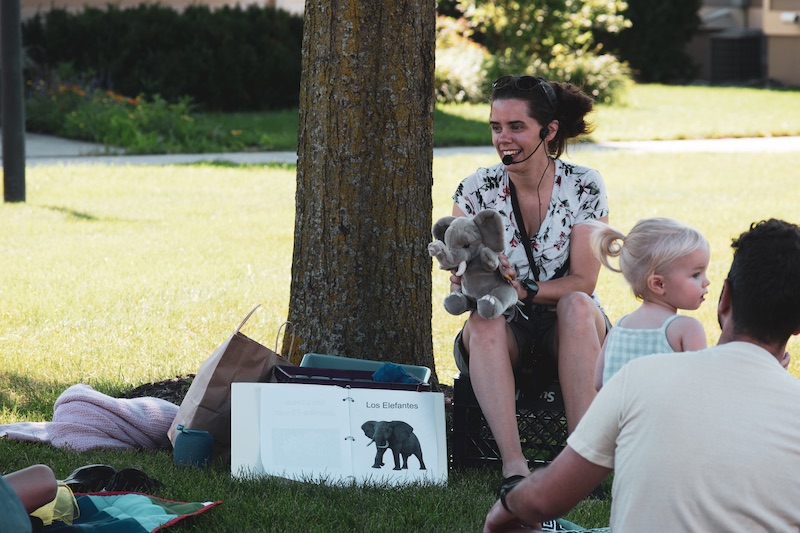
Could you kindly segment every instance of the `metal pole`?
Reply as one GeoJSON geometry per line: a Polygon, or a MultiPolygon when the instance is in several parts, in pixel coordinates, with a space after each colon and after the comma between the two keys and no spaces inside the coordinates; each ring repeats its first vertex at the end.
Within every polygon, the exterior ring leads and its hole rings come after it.
{"type": "Polygon", "coordinates": [[[24,88],[22,62],[21,27],[20,0],[0,0],[0,62],[1,78],[0,96],[2,100],[2,159],[4,178],[4,201],[9,202],[25,202],[25,133],[24,88]]]}

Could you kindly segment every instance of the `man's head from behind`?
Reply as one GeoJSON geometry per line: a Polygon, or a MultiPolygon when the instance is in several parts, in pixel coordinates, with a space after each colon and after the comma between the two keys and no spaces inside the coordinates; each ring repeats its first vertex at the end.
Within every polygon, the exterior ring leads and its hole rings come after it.
{"type": "Polygon", "coordinates": [[[800,328],[800,226],[779,220],[771,219],[752,224],[750,229],[733,241],[734,256],[727,280],[732,302],[733,333],[738,336],[746,336],[760,342],[771,344],[784,342],[800,328]]]}

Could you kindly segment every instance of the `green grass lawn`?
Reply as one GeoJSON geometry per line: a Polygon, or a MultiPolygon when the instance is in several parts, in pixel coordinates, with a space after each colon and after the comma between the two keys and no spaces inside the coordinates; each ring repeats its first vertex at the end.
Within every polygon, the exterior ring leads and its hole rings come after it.
{"type": "MultiPolygon", "coordinates": [[[[800,135],[800,90],[773,90],[731,87],[675,86],[641,84],[632,86],[626,94],[622,103],[614,106],[600,105],[590,117],[596,128],[589,141],[661,140],[696,138],[751,137],[800,135]]],[[[295,150],[297,134],[297,110],[274,112],[225,114],[215,113],[202,115],[202,119],[222,131],[235,131],[250,149],[273,150],[295,150]]],[[[436,147],[490,145],[491,139],[488,124],[489,104],[439,104],[436,108],[434,122],[434,143],[436,147]]]]}
{"type": "MultiPolygon", "coordinates": [[[[67,95],[66,100],[30,100],[27,107],[28,128],[30,132],[54,134],[104,144],[108,150],[121,148],[132,154],[183,153],[296,150],[298,142],[298,110],[228,113],[192,112],[188,103],[169,104],[159,99],[139,102],[134,113],[128,103],[88,100],[76,101],[67,95]]],[[[616,105],[599,105],[588,118],[597,128],[586,141],[639,140],[800,135],[800,91],[728,87],[672,86],[643,84],[631,86],[616,105]]],[[[488,104],[438,104],[434,110],[434,143],[436,147],[459,146],[484,146],[490,143],[488,104]]]]}
{"type": "MultiPolygon", "coordinates": [[[[55,165],[30,167],[27,172],[27,203],[0,206],[0,302],[0,423],[51,420],[53,401],[70,385],[84,382],[109,395],[145,383],[194,372],[256,302],[263,305],[242,331],[270,347],[288,311],[296,170],[291,166],[227,167],[204,165],[159,167],[55,165]]],[[[174,527],[178,531],[248,532],[269,531],[477,531],[493,499],[500,473],[489,469],[451,473],[447,487],[335,487],[283,482],[279,480],[233,481],[224,465],[216,464],[204,471],[174,467],[169,452],[120,451],[71,452],[40,445],[0,440],[0,464],[6,472],[39,462],[51,465],[60,479],[79,466],[94,463],[139,468],[167,484],[156,496],[183,501],[222,500],[226,503],[191,522],[174,527]]],[[[711,244],[710,293],[704,306],[690,314],[703,322],[711,345],[719,334],[714,306],[731,258],[730,241],[756,220],[775,216],[799,222],[800,189],[797,185],[797,154],[652,154],[577,150],[569,157],[600,170],[608,186],[612,224],[627,232],[639,218],[657,215],[675,217],[702,230],[711,244]]],[[[764,117],[762,129],[773,134],[798,133],[798,92],[736,91],[747,103],[732,105],[725,90],[706,92],[706,88],[669,89],[654,86],[632,98],[628,107],[598,110],[597,138],[658,138],[657,131],[675,131],[670,139],[705,131],[704,136],[758,133],[756,115],[764,117]],[[638,126],[645,129],[639,135],[620,137],[638,126]],[[678,106],[697,106],[679,115],[678,106]]],[[[448,289],[446,275],[432,266],[434,359],[439,380],[451,384],[455,369],[451,356],[452,338],[464,319],[445,314],[441,302],[448,289]]],[[[436,157],[434,161],[433,218],[451,212],[451,192],[462,177],[497,160],[490,155],[436,157]]],[[[638,306],[620,274],[602,271],[598,291],[612,321],[638,306]]],[[[585,527],[608,526],[609,500],[585,500],[566,518],[585,527]]],[[[474,121],[485,132],[486,107],[466,107],[448,130],[464,129],[474,121]]],[[[800,376],[800,356],[789,367],[794,376],[800,376]]],[[[791,340],[790,352],[800,353],[797,339],[791,340]]],[[[273,128],[290,120],[289,112],[273,128]]]]}
{"type": "MultiPolygon", "coordinates": [[[[631,87],[619,105],[598,105],[589,120],[595,125],[595,130],[590,137],[590,141],[664,140],[708,138],[782,136],[800,135],[800,90],[772,90],[732,87],[672,86],[649,84],[638,84],[631,87]]],[[[478,105],[439,104],[436,109],[435,124],[435,146],[481,145],[492,143],[487,124],[490,111],[488,104],[478,105]]]]}
{"type": "Polygon", "coordinates": [[[637,85],[631,89],[623,105],[611,106],[599,106],[593,120],[597,127],[592,139],[600,141],[621,140],[659,140],[709,138],[786,136],[800,134],[800,90],[772,90],[731,87],[637,85]]]}
{"type": "MultiPolygon", "coordinates": [[[[83,381],[110,395],[143,383],[192,372],[226,338],[254,303],[264,304],[245,327],[245,333],[269,346],[288,311],[293,222],[294,169],[290,167],[221,168],[212,166],[135,167],[69,166],[37,166],[28,170],[28,202],[0,207],[0,249],[4,258],[0,276],[0,292],[4,304],[0,324],[0,422],[50,420],[55,399],[69,385],[83,381]]],[[[225,500],[225,504],[177,530],[220,531],[476,531],[492,501],[499,474],[490,470],[451,472],[448,487],[367,488],[314,486],[269,480],[233,482],[223,464],[204,471],[174,468],[169,452],[70,452],[33,444],[0,441],[0,462],[7,471],[38,462],[52,465],[60,478],[79,466],[96,462],[142,469],[168,485],[159,496],[177,500],[225,500]]],[[[713,308],[730,260],[730,240],[755,220],[775,216],[797,221],[796,154],[690,154],[684,155],[581,151],[574,158],[601,170],[607,183],[612,207],[611,222],[626,231],[641,217],[660,215],[676,217],[702,230],[712,245],[709,301],[693,314],[704,323],[710,344],[719,335],[713,308]]],[[[463,319],[446,315],[440,304],[448,285],[444,274],[434,269],[433,337],[436,369],[442,382],[452,382],[451,339],[463,319]]],[[[462,177],[480,165],[493,163],[492,156],[451,156],[434,160],[434,217],[450,211],[450,192],[462,177]]],[[[598,290],[612,321],[638,305],[619,275],[603,271],[598,290]]],[[[609,500],[586,500],[567,518],[586,527],[608,524],[609,500]]],[[[800,376],[797,359],[790,370],[800,376]]],[[[789,348],[798,354],[797,340],[789,348]]]]}

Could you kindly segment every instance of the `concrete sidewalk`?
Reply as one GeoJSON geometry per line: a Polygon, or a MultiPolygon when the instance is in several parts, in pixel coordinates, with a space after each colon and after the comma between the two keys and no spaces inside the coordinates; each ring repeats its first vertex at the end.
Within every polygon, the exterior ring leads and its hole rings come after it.
{"type": "MultiPolygon", "coordinates": [[[[25,140],[26,162],[27,166],[61,164],[150,165],[186,164],[204,161],[220,161],[243,164],[296,163],[297,155],[293,152],[282,151],[272,152],[247,152],[203,154],[125,155],[107,154],[103,145],[44,135],[28,133],[25,140]]],[[[570,147],[570,155],[586,150],[624,150],[634,152],[665,153],[684,153],[688,152],[729,153],[743,152],[758,153],[800,152],[800,137],[775,137],[767,138],[707,139],[701,140],[633,141],[579,144],[570,147]]],[[[446,156],[463,154],[494,155],[496,150],[491,146],[477,147],[451,147],[434,149],[434,156],[446,156]]]]}

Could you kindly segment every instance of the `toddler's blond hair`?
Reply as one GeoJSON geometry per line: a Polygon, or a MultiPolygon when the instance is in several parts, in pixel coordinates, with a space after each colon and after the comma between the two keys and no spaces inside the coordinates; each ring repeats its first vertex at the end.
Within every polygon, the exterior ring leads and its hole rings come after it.
{"type": "Polygon", "coordinates": [[[643,299],[647,289],[647,280],[650,275],[666,272],[673,261],[701,248],[708,249],[709,245],[705,237],[698,231],[674,219],[661,217],[653,217],[638,221],[627,235],[608,225],[598,221],[587,222],[592,226],[591,247],[594,254],[604,266],[616,272],[622,273],[637,298],[643,299]],[[612,266],[609,261],[609,257],[619,257],[619,268],[612,266]]]}

